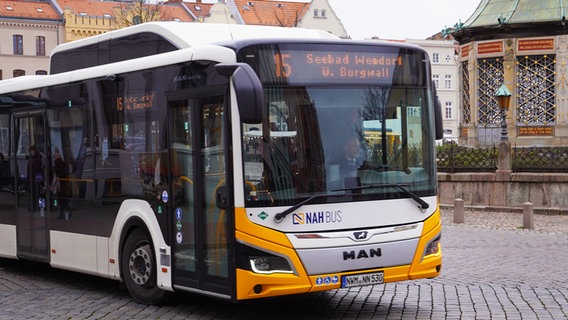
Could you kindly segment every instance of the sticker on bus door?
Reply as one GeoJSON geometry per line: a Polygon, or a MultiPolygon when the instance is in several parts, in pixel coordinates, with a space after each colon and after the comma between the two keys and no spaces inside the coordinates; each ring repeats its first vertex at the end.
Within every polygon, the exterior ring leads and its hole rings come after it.
{"type": "Polygon", "coordinates": [[[183,240],[183,237],[181,232],[177,232],[176,235],[176,240],[178,244],[181,244],[183,240]]]}

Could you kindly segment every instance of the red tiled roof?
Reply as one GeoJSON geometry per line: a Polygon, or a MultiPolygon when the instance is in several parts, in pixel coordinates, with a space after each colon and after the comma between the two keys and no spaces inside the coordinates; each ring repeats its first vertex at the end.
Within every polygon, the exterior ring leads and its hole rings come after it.
{"type": "Polygon", "coordinates": [[[202,3],[185,1],[183,4],[198,18],[205,18],[209,16],[210,12],[210,10],[213,5],[212,3],[202,3]]]}
{"type": "Polygon", "coordinates": [[[185,22],[193,22],[194,20],[190,13],[186,11],[186,9],[181,5],[169,4],[167,5],[162,5],[160,9],[162,12],[162,20],[177,20],[185,22]]]}
{"type": "Polygon", "coordinates": [[[234,0],[237,8],[246,25],[268,25],[275,26],[294,27],[298,23],[309,7],[310,2],[293,2],[283,1],[261,0],[234,0]]]}
{"type": "MultiPolygon", "coordinates": [[[[57,1],[63,10],[68,9],[77,14],[83,13],[88,16],[94,16],[101,17],[105,15],[109,15],[114,16],[114,9],[130,5],[128,3],[111,1],[83,0],[54,0],[57,1]]],[[[163,20],[173,20],[178,19],[181,21],[193,21],[192,17],[181,5],[175,4],[170,4],[166,5],[160,5],[160,9],[162,13],[163,20]]]]}
{"type": "Polygon", "coordinates": [[[62,18],[51,4],[50,2],[36,2],[13,0],[4,0],[0,2],[0,17],[33,19],[42,20],[61,20],[62,18]]]}
{"type": "Polygon", "coordinates": [[[106,1],[75,0],[54,0],[58,3],[62,10],[68,9],[72,12],[76,14],[83,14],[87,16],[100,17],[106,15],[114,15],[114,8],[119,7],[122,3],[106,1]]]}

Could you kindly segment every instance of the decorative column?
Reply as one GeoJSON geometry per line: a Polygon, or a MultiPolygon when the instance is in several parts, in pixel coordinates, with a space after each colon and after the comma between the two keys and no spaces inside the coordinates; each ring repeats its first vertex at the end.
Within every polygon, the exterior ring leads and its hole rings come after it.
{"type": "Polygon", "coordinates": [[[556,114],[556,120],[557,122],[555,130],[555,137],[558,141],[555,145],[568,145],[568,35],[557,36],[556,59],[557,62],[556,67],[557,74],[556,79],[556,103],[557,107],[556,114]]]}
{"type": "Polygon", "coordinates": [[[515,44],[517,39],[506,39],[504,42],[503,72],[504,80],[504,84],[509,94],[510,100],[507,104],[505,112],[506,118],[506,123],[508,130],[508,136],[512,139],[507,139],[514,141],[517,135],[516,131],[515,108],[510,106],[516,106],[516,69],[515,67],[516,63],[515,44]]]}

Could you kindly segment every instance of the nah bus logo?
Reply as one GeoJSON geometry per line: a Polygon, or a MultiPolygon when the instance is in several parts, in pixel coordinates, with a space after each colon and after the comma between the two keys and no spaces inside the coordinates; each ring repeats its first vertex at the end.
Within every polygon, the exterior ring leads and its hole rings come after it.
{"type": "Polygon", "coordinates": [[[317,224],[323,224],[338,223],[342,221],[341,213],[340,209],[336,211],[328,211],[310,212],[306,212],[294,213],[292,218],[292,222],[294,225],[317,224]]]}

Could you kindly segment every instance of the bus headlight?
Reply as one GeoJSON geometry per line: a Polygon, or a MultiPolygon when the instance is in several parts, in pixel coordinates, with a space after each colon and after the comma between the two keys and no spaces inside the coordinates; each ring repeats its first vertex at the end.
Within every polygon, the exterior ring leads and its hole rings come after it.
{"type": "Polygon", "coordinates": [[[439,235],[429,242],[426,247],[424,253],[423,257],[425,257],[429,255],[435,254],[439,252],[440,245],[441,239],[441,234],[439,234],[439,235]]]}
{"type": "Polygon", "coordinates": [[[286,256],[273,252],[258,248],[239,242],[237,242],[237,268],[251,271],[260,274],[266,274],[281,273],[292,274],[295,272],[292,264],[286,256]]]}
{"type": "Polygon", "coordinates": [[[249,259],[251,268],[253,272],[258,273],[266,274],[275,273],[293,273],[293,272],[287,260],[281,257],[275,256],[250,256],[249,259]]]}

